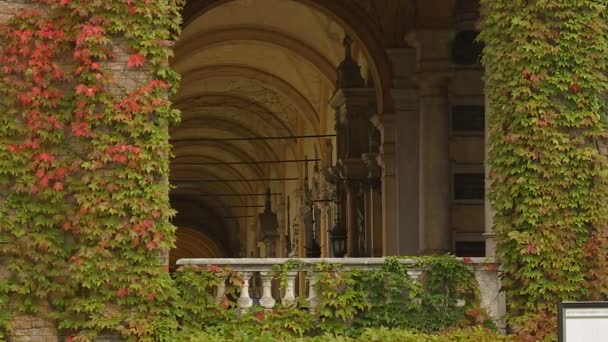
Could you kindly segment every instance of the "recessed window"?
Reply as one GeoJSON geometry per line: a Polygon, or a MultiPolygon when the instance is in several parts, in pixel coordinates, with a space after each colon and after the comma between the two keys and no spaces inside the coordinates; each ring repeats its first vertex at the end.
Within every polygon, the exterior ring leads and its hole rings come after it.
{"type": "Polygon", "coordinates": [[[485,241],[455,241],[455,255],[458,257],[485,257],[485,241]]]}
{"type": "Polygon", "coordinates": [[[483,134],[485,127],[485,106],[467,105],[457,105],[452,107],[452,115],[451,126],[453,133],[470,133],[483,134]]]}
{"type": "Polygon", "coordinates": [[[479,32],[475,31],[462,31],[457,33],[452,44],[452,60],[455,65],[475,65],[480,64],[481,57],[484,45],[476,40],[479,32]]]}
{"type": "Polygon", "coordinates": [[[475,202],[484,200],[485,196],[485,178],[483,173],[454,173],[453,178],[453,185],[454,201],[471,201],[475,202]]]}

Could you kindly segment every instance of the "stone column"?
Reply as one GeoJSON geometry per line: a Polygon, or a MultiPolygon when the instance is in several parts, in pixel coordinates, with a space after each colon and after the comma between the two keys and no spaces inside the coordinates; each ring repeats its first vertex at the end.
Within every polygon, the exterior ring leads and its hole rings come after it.
{"type": "Polygon", "coordinates": [[[355,187],[352,183],[347,181],[345,184],[346,196],[346,223],[347,237],[346,252],[347,256],[352,257],[357,256],[356,243],[357,239],[356,218],[355,187]]]}
{"type": "Polygon", "coordinates": [[[451,35],[449,31],[440,31],[435,30],[416,32],[419,59],[417,75],[419,88],[420,136],[420,163],[419,167],[420,177],[419,203],[420,207],[420,253],[425,254],[445,253],[452,249],[451,226],[450,214],[451,206],[449,145],[449,113],[448,92],[450,43],[451,35]]]}
{"type": "Polygon", "coordinates": [[[393,70],[393,87],[391,91],[395,106],[396,122],[396,172],[398,195],[397,203],[398,213],[397,222],[399,233],[399,255],[415,255],[419,250],[419,117],[417,93],[415,78],[416,62],[416,49],[408,47],[388,50],[387,54],[392,62],[393,70]]]}
{"type": "Polygon", "coordinates": [[[382,207],[382,253],[384,256],[401,255],[399,248],[400,234],[398,219],[398,191],[396,175],[395,136],[395,116],[390,114],[383,114],[381,115],[376,115],[372,118],[372,122],[381,134],[381,139],[380,152],[378,158],[378,162],[382,168],[381,179],[382,207]]]}
{"type": "Polygon", "coordinates": [[[382,211],[381,194],[379,191],[380,185],[380,181],[370,180],[366,186],[365,193],[365,198],[364,198],[366,210],[366,225],[365,229],[366,241],[365,249],[367,257],[378,257],[382,256],[382,211]]]}
{"type": "Polygon", "coordinates": [[[488,195],[491,181],[489,176],[490,168],[488,161],[489,139],[488,116],[490,105],[487,95],[485,98],[485,136],[484,134],[485,141],[484,145],[485,153],[485,160],[484,164],[485,168],[485,188],[484,205],[485,227],[483,235],[485,239],[485,256],[491,258],[496,258],[496,248],[495,235],[493,230],[494,220],[494,212],[491,206],[488,195]]]}

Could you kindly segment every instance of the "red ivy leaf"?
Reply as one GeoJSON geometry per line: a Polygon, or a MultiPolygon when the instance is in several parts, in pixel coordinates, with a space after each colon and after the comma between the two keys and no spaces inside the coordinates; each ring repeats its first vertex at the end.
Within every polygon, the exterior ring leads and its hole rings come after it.
{"type": "Polygon", "coordinates": [[[157,242],[152,240],[152,241],[147,242],[146,247],[149,250],[154,250],[154,249],[158,248],[158,244],[157,242]]]}
{"type": "Polygon", "coordinates": [[[569,88],[570,92],[574,93],[575,94],[581,91],[581,86],[579,84],[575,83],[572,84],[570,84],[569,88]]]}
{"type": "Polygon", "coordinates": [[[91,87],[88,86],[83,84],[80,84],[76,86],[76,90],[75,88],[77,94],[83,94],[88,97],[92,97],[94,96],[96,92],[95,88],[91,87]]]}
{"type": "Polygon", "coordinates": [[[90,134],[89,127],[87,122],[72,122],[71,127],[72,134],[77,137],[85,137],[90,136],[90,134]]]}
{"type": "Polygon", "coordinates": [[[38,157],[39,160],[41,161],[48,162],[50,163],[54,161],[54,156],[50,154],[45,152],[46,153],[41,153],[38,157]]]}
{"type": "Polygon", "coordinates": [[[117,292],[117,296],[121,298],[123,298],[127,296],[128,295],[128,291],[124,288],[120,288],[117,292]]]}
{"type": "Polygon", "coordinates": [[[137,54],[129,56],[127,63],[127,67],[132,68],[143,66],[145,59],[144,55],[140,53],[137,54]]]}

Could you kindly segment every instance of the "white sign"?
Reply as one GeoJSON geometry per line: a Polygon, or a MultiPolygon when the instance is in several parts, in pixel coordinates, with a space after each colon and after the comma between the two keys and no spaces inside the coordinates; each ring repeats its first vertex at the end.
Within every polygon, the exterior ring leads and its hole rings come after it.
{"type": "Polygon", "coordinates": [[[558,335],[560,342],[603,342],[608,341],[608,302],[567,302],[559,304],[558,319],[559,328],[558,335]]]}

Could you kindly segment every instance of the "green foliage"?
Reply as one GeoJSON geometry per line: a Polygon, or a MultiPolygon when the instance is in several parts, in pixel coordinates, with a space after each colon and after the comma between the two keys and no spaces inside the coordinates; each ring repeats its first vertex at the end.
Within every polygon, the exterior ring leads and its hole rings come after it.
{"type": "Polygon", "coordinates": [[[176,341],[193,342],[207,341],[222,342],[289,342],[293,341],[308,342],[352,342],[357,341],[380,342],[516,342],[515,338],[503,335],[497,332],[478,327],[455,330],[439,334],[431,334],[419,333],[405,329],[365,328],[359,337],[349,337],[337,335],[326,334],[317,336],[301,337],[285,336],[269,332],[243,331],[231,333],[227,335],[222,332],[214,331],[199,331],[191,330],[183,331],[176,337],[176,341]]]}
{"type": "Polygon", "coordinates": [[[259,306],[255,306],[245,314],[239,314],[236,303],[239,294],[237,289],[243,281],[236,273],[214,266],[203,268],[195,266],[184,266],[177,272],[175,282],[180,291],[181,304],[180,302],[181,329],[188,332],[204,331],[209,334],[214,334],[226,339],[233,338],[239,338],[253,332],[261,332],[263,336],[301,336],[313,330],[316,325],[315,317],[310,314],[303,303],[294,306],[286,307],[278,305],[271,311],[266,311],[259,306]],[[223,283],[226,287],[225,295],[216,303],[218,285],[223,283]]]}
{"type": "Polygon", "coordinates": [[[315,286],[318,296],[318,306],[316,307],[321,323],[321,330],[330,333],[346,333],[356,317],[359,313],[369,309],[371,305],[366,295],[364,288],[364,284],[358,281],[359,272],[354,270],[348,271],[343,271],[339,265],[320,263],[314,266],[312,277],[317,277],[317,282],[315,286]]]}
{"type": "Polygon", "coordinates": [[[486,44],[483,59],[486,69],[486,92],[491,104],[488,113],[490,182],[490,199],[495,212],[494,220],[498,254],[504,273],[503,285],[507,292],[509,307],[509,322],[518,334],[521,341],[555,340],[557,302],[564,300],[594,300],[605,298],[608,293],[608,229],[608,168],[605,150],[608,134],[606,123],[606,101],[608,54],[608,0],[532,1],[517,0],[509,1],[482,0],[483,22],[481,38],[486,44]]]}
{"type": "Polygon", "coordinates": [[[237,298],[237,284],[242,283],[242,279],[236,274],[227,269],[222,269],[216,266],[211,266],[203,269],[193,265],[180,267],[175,278],[175,285],[179,290],[180,295],[179,298],[181,325],[185,327],[199,329],[216,326],[230,321],[236,317],[236,313],[234,300],[237,298]],[[225,286],[225,294],[216,302],[217,289],[220,284],[225,286]]]}
{"type": "Polygon", "coordinates": [[[457,325],[465,326],[471,324],[491,324],[486,314],[479,307],[477,285],[474,276],[464,263],[451,256],[441,256],[437,257],[424,257],[416,258],[417,263],[411,266],[401,263],[398,258],[388,258],[382,271],[363,273],[360,282],[366,284],[365,290],[368,294],[371,303],[375,303],[370,310],[362,313],[358,320],[358,324],[368,327],[380,326],[405,328],[421,331],[441,331],[457,325]],[[426,270],[417,282],[409,277],[408,272],[412,266],[426,270]]]}
{"type": "MultiPolygon", "coordinates": [[[[197,336],[215,337],[219,340],[255,340],[291,340],[297,337],[331,336],[360,338],[370,328],[381,326],[409,334],[413,331],[436,333],[454,328],[492,326],[484,312],[478,306],[478,292],[474,276],[465,263],[451,256],[417,257],[415,264],[405,264],[398,258],[387,258],[384,267],[379,270],[353,271],[340,266],[321,263],[308,266],[295,259],[280,267],[274,267],[278,274],[296,270],[307,270],[309,279],[317,277],[315,286],[317,306],[314,311],[309,312],[309,304],[302,299],[295,305],[284,307],[279,305],[268,312],[256,305],[245,314],[239,314],[236,304],[240,279],[228,270],[213,266],[202,267],[190,266],[182,267],[176,274],[176,284],[181,294],[180,311],[183,332],[197,336]],[[426,270],[419,281],[413,280],[408,273],[413,267],[426,270]],[[228,293],[218,301],[216,288],[224,282],[228,293]],[[465,301],[463,305],[459,305],[459,299],[465,301]]],[[[386,332],[387,336],[394,334],[392,330],[386,332]]]]}

